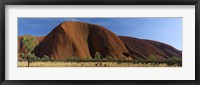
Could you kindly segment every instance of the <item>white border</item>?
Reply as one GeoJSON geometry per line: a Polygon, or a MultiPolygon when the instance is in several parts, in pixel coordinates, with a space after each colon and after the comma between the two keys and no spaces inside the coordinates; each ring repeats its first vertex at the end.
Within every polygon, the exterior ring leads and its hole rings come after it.
{"type": "Polygon", "coordinates": [[[5,78],[7,80],[194,80],[195,78],[195,5],[162,5],[158,6],[152,5],[128,5],[124,6],[120,5],[121,6],[115,5],[105,5],[92,6],[87,5],[83,6],[79,5],[70,5],[66,6],[62,5],[56,6],[32,5],[31,6],[27,5],[6,5],[6,20],[5,28],[6,30],[6,50],[5,56],[6,66],[5,73],[6,71],[5,78]],[[44,67],[40,68],[17,68],[17,36],[17,17],[183,17],[183,67],[176,68],[162,67],[153,68],[143,67],[127,67],[103,68],[87,67],[79,68],[69,67],[71,68],[65,67],[58,67],[48,68],[44,67]]]}

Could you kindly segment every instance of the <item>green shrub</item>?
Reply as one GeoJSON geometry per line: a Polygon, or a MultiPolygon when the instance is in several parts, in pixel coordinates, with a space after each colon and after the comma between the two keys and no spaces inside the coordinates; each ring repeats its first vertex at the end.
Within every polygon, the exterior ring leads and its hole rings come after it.
{"type": "Polygon", "coordinates": [[[110,56],[106,56],[106,59],[110,61],[111,61],[115,60],[110,56]]]}
{"type": "Polygon", "coordinates": [[[81,60],[77,57],[67,57],[66,56],[65,61],[71,61],[69,62],[73,61],[77,61],[81,60]]]}
{"type": "Polygon", "coordinates": [[[155,55],[151,54],[147,59],[147,61],[153,62],[158,61],[157,57],[155,55]]]}
{"type": "Polygon", "coordinates": [[[25,54],[24,53],[20,53],[20,57],[23,59],[25,59],[25,54]]]}
{"type": "Polygon", "coordinates": [[[142,58],[138,57],[136,58],[136,62],[143,63],[141,62],[145,62],[146,61],[142,58]]]}
{"type": "Polygon", "coordinates": [[[179,66],[182,62],[183,61],[179,58],[175,56],[173,57],[171,57],[171,58],[167,60],[170,65],[179,64],[179,66]]]}
{"type": "Polygon", "coordinates": [[[101,59],[104,61],[108,61],[108,59],[106,58],[101,59]]]}
{"type": "Polygon", "coordinates": [[[50,58],[51,61],[55,61],[55,59],[54,58],[50,58]]]}
{"type": "Polygon", "coordinates": [[[43,55],[45,56],[41,58],[41,61],[50,61],[50,59],[47,55],[43,55]]]}
{"type": "Polygon", "coordinates": [[[90,57],[87,57],[83,60],[85,61],[89,61],[93,59],[89,56],[90,57]]]}
{"type": "Polygon", "coordinates": [[[101,56],[99,52],[96,52],[95,55],[94,60],[101,60],[101,56]]]}
{"type": "Polygon", "coordinates": [[[31,54],[31,52],[28,56],[28,60],[31,62],[38,61],[38,57],[35,56],[35,54],[31,54]]]}

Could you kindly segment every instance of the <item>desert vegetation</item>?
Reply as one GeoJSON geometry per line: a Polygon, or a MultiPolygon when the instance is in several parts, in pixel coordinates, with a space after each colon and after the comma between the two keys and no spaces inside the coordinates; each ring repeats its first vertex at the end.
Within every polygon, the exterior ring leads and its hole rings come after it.
{"type": "Polygon", "coordinates": [[[22,43],[24,47],[25,48],[24,53],[20,53],[20,55],[24,58],[22,59],[26,59],[28,62],[28,67],[29,65],[30,60],[37,60],[37,57],[35,56],[36,55],[31,53],[38,44],[39,43],[37,39],[36,38],[29,35],[25,35],[22,40],[22,43]],[[34,58],[36,59],[31,59],[34,58]]]}
{"type": "Polygon", "coordinates": [[[106,57],[101,56],[99,52],[96,52],[94,58],[86,57],[88,58],[82,59],[81,59],[77,57],[69,57],[63,60],[55,60],[52,58],[50,58],[46,55],[45,55],[41,58],[39,58],[33,54],[28,55],[29,58],[28,59],[30,60],[22,59],[18,61],[18,66],[21,67],[178,67],[182,66],[182,60],[176,57],[175,56],[165,61],[159,61],[156,56],[152,55],[149,56],[147,60],[146,60],[139,58],[135,60],[120,60],[114,59],[110,56],[106,56],[106,57]]]}

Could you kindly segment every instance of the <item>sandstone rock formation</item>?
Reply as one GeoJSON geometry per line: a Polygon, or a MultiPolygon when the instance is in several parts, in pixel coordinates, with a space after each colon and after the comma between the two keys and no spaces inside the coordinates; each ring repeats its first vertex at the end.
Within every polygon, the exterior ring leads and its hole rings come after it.
{"type": "Polygon", "coordinates": [[[47,56],[52,57],[57,60],[61,60],[66,58],[67,57],[77,57],[83,59],[89,57],[94,57],[95,53],[98,52],[103,56],[112,56],[113,58],[122,59],[128,59],[129,56],[126,56],[122,54],[124,53],[128,53],[128,51],[118,36],[109,30],[101,26],[86,23],[82,22],[75,22],[67,21],[69,22],[64,22],[59,25],[53,29],[35,49],[33,52],[36,56],[41,57],[45,56],[43,55],[49,55],[47,56]]]}
{"type": "MultiPolygon", "coordinates": [[[[89,58],[93,58],[96,52],[98,52],[103,56],[111,56],[115,59],[123,59],[134,60],[138,58],[140,58],[147,59],[151,54],[155,55],[158,59],[159,60],[165,60],[170,58],[174,56],[181,58],[182,58],[182,51],[178,50],[175,48],[169,45],[160,42],[149,40],[140,39],[131,37],[123,36],[118,36],[109,30],[101,26],[82,22],[68,21],[69,22],[64,22],[60,24],[51,31],[48,35],[35,37],[39,42],[39,45],[35,48],[33,52],[36,56],[41,57],[45,56],[46,55],[57,60],[62,60],[66,58],[73,57],[77,57],[81,59],[89,58]]],[[[22,41],[23,36],[19,36],[18,39],[18,58],[21,58],[20,57],[19,53],[23,53],[25,48],[23,46],[21,41],[22,41]]]]}
{"type": "Polygon", "coordinates": [[[182,58],[182,52],[171,46],[160,42],[149,40],[140,39],[131,37],[123,36],[119,36],[119,37],[122,41],[128,50],[131,55],[131,56],[133,59],[137,58],[141,58],[146,59],[151,55],[155,55],[158,59],[159,60],[165,60],[175,56],[181,58],[182,58]]]}

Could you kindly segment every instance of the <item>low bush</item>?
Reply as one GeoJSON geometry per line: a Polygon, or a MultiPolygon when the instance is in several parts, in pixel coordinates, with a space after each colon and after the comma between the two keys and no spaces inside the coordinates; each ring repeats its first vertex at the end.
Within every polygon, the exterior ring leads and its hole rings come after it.
{"type": "Polygon", "coordinates": [[[140,63],[145,62],[145,59],[138,57],[137,57],[135,62],[139,63],[140,61],[140,63]]]}
{"type": "Polygon", "coordinates": [[[94,60],[100,61],[101,60],[101,56],[99,52],[96,52],[94,58],[94,60]]]}
{"type": "Polygon", "coordinates": [[[157,57],[155,55],[151,54],[147,59],[147,61],[151,62],[155,62],[158,61],[157,57]]]}
{"type": "Polygon", "coordinates": [[[111,61],[115,60],[110,56],[106,56],[106,59],[110,61],[111,61]]]}
{"type": "Polygon", "coordinates": [[[31,52],[28,56],[28,60],[31,62],[38,61],[40,59],[34,55],[36,54],[31,54],[31,52]]]}
{"type": "Polygon", "coordinates": [[[45,56],[40,59],[42,61],[50,61],[50,59],[47,55],[43,55],[45,56]]]}
{"type": "Polygon", "coordinates": [[[167,63],[170,65],[179,64],[177,65],[182,65],[182,59],[179,58],[175,56],[167,60],[167,63]]]}
{"type": "Polygon", "coordinates": [[[66,61],[71,62],[75,61],[79,61],[81,60],[77,57],[67,57],[63,60],[66,61]]]}
{"type": "Polygon", "coordinates": [[[23,59],[25,59],[25,54],[24,53],[20,53],[20,57],[23,59]]]}

